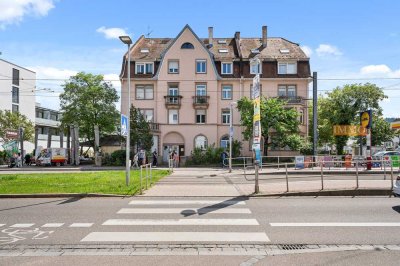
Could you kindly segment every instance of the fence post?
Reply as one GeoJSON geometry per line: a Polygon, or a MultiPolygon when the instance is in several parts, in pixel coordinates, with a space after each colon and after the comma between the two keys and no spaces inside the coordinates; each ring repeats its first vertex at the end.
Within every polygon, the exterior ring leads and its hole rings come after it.
{"type": "Polygon", "coordinates": [[[146,191],[148,188],[148,164],[145,165],[146,177],[146,191]]]}
{"type": "Polygon", "coordinates": [[[152,166],[150,163],[150,187],[152,184],[152,166]]]}
{"type": "Polygon", "coordinates": [[[259,161],[257,160],[255,160],[255,194],[258,194],[259,192],[258,176],[259,174],[259,161]]]}
{"type": "Polygon", "coordinates": [[[381,162],[381,171],[382,169],[382,165],[385,169],[385,166],[383,164],[384,162],[383,157],[382,155],[381,162]]]}
{"type": "Polygon", "coordinates": [[[359,187],[359,179],[358,164],[358,160],[356,163],[356,189],[360,188],[359,187]]]}
{"type": "Polygon", "coordinates": [[[278,170],[280,170],[280,156],[278,156],[278,170]]]}
{"type": "Polygon", "coordinates": [[[382,159],[381,168],[383,163],[384,165],[383,164],[384,171],[384,180],[386,180],[386,163],[382,162],[384,161],[382,159]]]}
{"type": "Polygon", "coordinates": [[[288,172],[287,163],[285,163],[285,168],[286,176],[286,180],[287,192],[289,192],[289,188],[288,177],[288,172]]]}
{"type": "Polygon", "coordinates": [[[322,161],[321,166],[321,185],[322,189],[321,190],[325,189],[324,188],[324,182],[323,169],[324,161],[322,161]]]}
{"type": "Polygon", "coordinates": [[[393,170],[393,166],[391,163],[391,190],[393,190],[394,185],[393,170]]]}
{"type": "Polygon", "coordinates": [[[140,169],[140,194],[142,194],[142,180],[143,168],[141,164],[140,169]]]}

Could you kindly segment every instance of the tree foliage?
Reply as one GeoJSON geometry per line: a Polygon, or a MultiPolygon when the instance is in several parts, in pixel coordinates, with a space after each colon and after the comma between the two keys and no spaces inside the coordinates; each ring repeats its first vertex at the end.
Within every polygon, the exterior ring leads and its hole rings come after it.
{"type": "Polygon", "coordinates": [[[371,145],[374,146],[379,146],[384,144],[384,142],[388,142],[392,140],[396,135],[396,131],[391,129],[391,125],[382,117],[373,117],[373,122],[371,130],[371,145]]]}
{"type": "Polygon", "coordinates": [[[0,110],[0,138],[3,142],[7,142],[11,140],[6,137],[6,132],[7,130],[18,131],[21,126],[24,130],[24,135],[23,140],[25,141],[29,141],[33,142],[34,136],[34,126],[33,122],[28,119],[25,115],[21,114],[18,112],[12,112],[8,110],[0,110]]]}
{"type": "MultiPolygon", "coordinates": [[[[318,119],[326,124],[326,128],[330,128],[331,132],[333,131],[333,125],[359,125],[360,123],[359,112],[371,109],[374,115],[380,117],[382,114],[382,109],[379,104],[384,99],[388,97],[384,95],[384,91],[375,84],[367,83],[365,84],[351,84],[336,88],[332,91],[327,93],[327,97],[318,100],[322,103],[318,106],[322,109],[318,113],[318,119]]],[[[334,142],[339,155],[343,153],[343,148],[346,144],[349,137],[347,136],[334,136],[334,142]]],[[[324,139],[329,140],[330,136],[328,136],[324,139]]],[[[320,136],[324,136],[321,133],[320,136]]]]}
{"type": "Polygon", "coordinates": [[[143,149],[151,152],[151,148],[153,144],[153,135],[152,137],[150,126],[140,111],[140,110],[131,105],[130,112],[130,138],[131,146],[135,145],[137,149],[143,148],[143,149]]]}
{"type": "Polygon", "coordinates": [[[62,123],[63,126],[73,124],[79,125],[80,136],[86,138],[94,147],[94,126],[99,125],[100,136],[114,132],[119,121],[119,113],[116,108],[115,104],[119,98],[117,92],[109,82],[105,82],[102,75],[95,75],[88,73],[81,72],[76,75],[71,77],[63,86],[64,92],[60,94],[61,110],[63,112],[62,123]]]}
{"type": "MultiPolygon", "coordinates": [[[[274,147],[280,147],[282,148],[288,146],[293,150],[299,150],[303,140],[298,136],[299,129],[298,112],[294,109],[285,107],[286,102],[275,98],[266,98],[262,96],[260,99],[260,106],[262,135],[264,139],[264,153],[266,154],[268,145],[272,145],[274,147]]],[[[245,140],[251,139],[253,135],[253,118],[254,110],[253,103],[249,98],[245,97],[238,101],[237,107],[241,115],[241,124],[244,128],[243,135],[245,140]]]]}

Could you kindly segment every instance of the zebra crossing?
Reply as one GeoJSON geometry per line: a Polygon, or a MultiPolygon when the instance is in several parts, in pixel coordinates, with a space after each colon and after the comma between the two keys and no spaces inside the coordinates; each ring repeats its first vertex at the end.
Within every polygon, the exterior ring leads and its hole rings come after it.
{"type": "MultiPolygon", "coordinates": [[[[10,228],[30,228],[34,227],[47,228],[59,228],[65,226],[72,228],[88,228],[93,226],[95,224],[93,223],[83,223],[77,222],[79,223],[72,223],[68,225],[69,224],[63,223],[47,223],[40,225],[41,224],[31,223],[17,223],[9,225],[8,226],[10,228]]],[[[8,224],[0,224],[0,227],[7,227],[7,225],[8,224]]]]}
{"type": "Polygon", "coordinates": [[[241,199],[214,200],[196,199],[185,199],[180,200],[174,199],[161,199],[151,200],[136,199],[129,202],[129,208],[122,208],[116,212],[115,217],[105,220],[100,227],[102,230],[91,232],[82,239],[81,242],[119,242],[156,244],[161,243],[227,243],[266,243],[271,242],[257,220],[253,217],[250,209],[246,207],[246,203],[241,199]]]}

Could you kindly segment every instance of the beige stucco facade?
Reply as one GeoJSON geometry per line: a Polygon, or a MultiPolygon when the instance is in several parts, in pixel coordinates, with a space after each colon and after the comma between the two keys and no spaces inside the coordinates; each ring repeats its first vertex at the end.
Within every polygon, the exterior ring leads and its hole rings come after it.
{"type": "MultiPolygon", "coordinates": [[[[158,142],[155,146],[160,156],[166,158],[166,154],[172,149],[179,149],[181,156],[189,156],[196,145],[195,140],[197,136],[205,136],[208,145],[215,144],[218,148],[221,144],[221,139],[229,134],[229,123],[223,123],[222,112],[229,110],[231,103],[237,101],[244,96],[250,97],[250,90],[253,79],[249,77],[233,78],[226,78],[218,72],[215,59],[205,45],[192,31],[188,26],[177,37],[171,41],[161,55],[159,65],[150,78],[142,78],[135,76],[131,78],[131,95],[130,102],[137,108],[144,110],[152,110],[153,115],[151,121],[158,124],[158,129],[154,133],[158,142]],[[199,85],[205,86],[207,103],[202,105],[196,105],[196,87],[199,85]],[[137,87],[149,85],[153,88],[153,97],[142,97],[138,97],[137,87]],[[232,86],[232,99],[222,99],[222,88],[225,84],[232,86]],[[196,73],[196,60],[204,60],[206,64],[206,73],[196,73]],[[178,89],[177,98],[179,104],[169,105],[171,98],[166,95],[171,95],[170,88],[178,89]],[[168,68],[171,61],[178,62],[178,73],[171,73],[168,68]],[[196,118],[196,113],[205,113],[205,123],[197,123],[196,118]],[[193,45],[193,49],[181,49],[183,43],[189,43],[193,45]],[[176,124],[171,123],[171,117],[176,111],[178,118],[176,124]]],[[[300,127],[301,135],[307,136],[307,103],[309,78],[261,78],[262,94],[268,97],[278,97],[278,85],[296,85],[297,95],[305,100],[300,103],[291,106],[304,112],[304,122],[300,127]]],[[[235,107],[232,116],[234,128],[233,139],[242,141],[242,154],[246,156],[251,155],[248,142],[242,139],[240,123],[240,116],[235,107]]],[[[122,88],[121,111],[126,114],[127,79],[121,78],[122,88]]],[[[136,63],[131,65],[132,69],[139,63],[151,62],[147,59],[135,58],[134,52],[135,46],[140,46],[141,39],[131,48],[131,55],[136,63]]],[[[234,62],[238,58],[230,58],[223,61],[234,62]]],[[[136,74],[135,69],[130,72],[136,74]]]]}

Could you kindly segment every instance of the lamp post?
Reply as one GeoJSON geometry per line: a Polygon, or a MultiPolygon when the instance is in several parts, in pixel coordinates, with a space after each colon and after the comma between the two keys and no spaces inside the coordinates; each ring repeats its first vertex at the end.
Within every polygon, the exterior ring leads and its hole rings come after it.
{"type": "Polygon", "coordinates": [[[236,102],[231,102],[230,105],[230,121],[229,142],[229,173],[233,172],[232,171],[232,148],[233,130],[233,105],[235,105],[238,103],[236,102]]]}
{"type": "Polygon", "coordinates": [[[127,101],[128,105],[127,114],[128,119],[127,120],[127,129],[126,150],[126,183],[127,187],[129,185],[130,177],[130,104],[131,106],[130,99],[130,46],[132,43],[131,37],[127,36],[119,36],[119,39],[125,44],[127,44],[128,48],[128,61],[127,65],[128,65],[127,69],[128,91],[127,101]]]}

